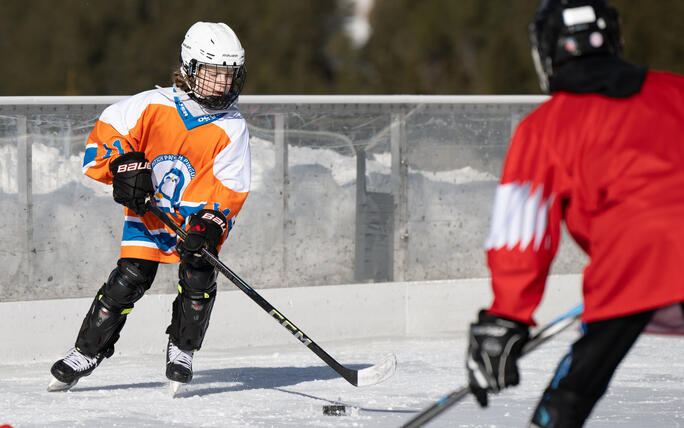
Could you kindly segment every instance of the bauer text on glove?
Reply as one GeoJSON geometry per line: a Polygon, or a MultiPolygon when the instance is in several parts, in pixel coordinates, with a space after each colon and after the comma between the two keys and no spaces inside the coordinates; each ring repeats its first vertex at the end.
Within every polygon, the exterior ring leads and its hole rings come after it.
{"type": "Polygon", "coordinates": [[[125,206],[134,211],[137,215],[142,216],[146,213],[145,202],[147,197],[154,193],[154,188],[152,183],[150,165],[143,152],[130,152],[119,156],[110,163],[110,170],[113,175],[113,197],[116,202],[125,206]]]}
{"type": "Polygon", "coordinates": [[[217,255],[217,248],[225,231],[227,221],[225,216],[220,211],[203,209],[190,217],[189,222],[189,230],[185,239],[177,245],[177,250],[182,261],[198,267],[206,264],[201,256],[201,249],[205,248],[215,255],[217,255]]]}

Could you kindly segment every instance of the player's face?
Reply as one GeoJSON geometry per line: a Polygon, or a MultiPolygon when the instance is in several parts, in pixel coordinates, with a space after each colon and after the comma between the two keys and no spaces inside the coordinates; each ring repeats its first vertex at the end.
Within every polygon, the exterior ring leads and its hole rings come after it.
{"type": "Polygon", "coordinates": [[[221,96],[226,95],[229,90],[233,80],[234,70],[232,67],[213,65],[201,65],[197,73],[198,93],[201,97],[214,96],[221,96]]]}

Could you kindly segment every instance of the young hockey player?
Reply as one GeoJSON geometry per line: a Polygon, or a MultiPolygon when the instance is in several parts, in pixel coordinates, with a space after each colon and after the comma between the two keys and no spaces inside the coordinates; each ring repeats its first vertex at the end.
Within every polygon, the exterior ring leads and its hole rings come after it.
{"type": "Polygon", "coordinates": [[[551,93],[551,98],[526,117],[516,129],[509,148],[494,203],[491,231],[486,243],[494,297],[491,308],[480,311],[477,321],[471,325],[467,365],[470,388],[482,406],[487,406],[487,394],[519,383],[517,360],[528,337],[528,327],[534,324],[532,315],[541,300],[549,268],[559,243],[561,222],[591,259],[583,275],[583,336],[573,344],[541,398],[532,418],[532,427],[581,427],[607,388],[615,369],[658,309],[684,311],[684,229],[681,225],[684,209],[684,77],[634,66],[621,59],[621,40],[617,11],[602,0],[543,0],[531,28],[532,54],[542,89],[551,93]]]}
{"type": "Polygon", "coordinates": [[[182,43],[180,72],[174,73],[174,86],[143,92],[116,103],[104,110],[87,141],[83,168],[85,175],[105,183],[112,183],[114,200],[123,205],[125,218],[120,258],[104,285],[99,289],[78,333],[74,348],[50,368],[53,378],[48,390],[67,390],[82,377],[90,374],[104,359],[111,356],[127,317],[134,305],[152,285],[159,263],[174,263],[180,260],[178,294],[173,304],[171,322],[166,331],[168,335],[166,376],[173,382],[186,383],[192,379],[192,361],[194,352],[200,348],[207,329],[216,293],[216,270],[198,254],[204,247],[217,254],[248,194],[250,183],[250,152],[247,125],[235,104],[246,79],[244,50],[234,32],[224,23],[197,22],[189,28],[182,43]],[[187,240],[181,242],[153,214],[146,212],[146,200],[150,200],[188,230],[187,240]]]}

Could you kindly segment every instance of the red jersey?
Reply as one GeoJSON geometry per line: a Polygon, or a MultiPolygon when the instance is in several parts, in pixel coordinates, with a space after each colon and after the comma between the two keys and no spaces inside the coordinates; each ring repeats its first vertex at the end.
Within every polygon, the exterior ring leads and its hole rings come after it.
{"type": "Polygon", "coordinates": [[[527,116],[516,129],[504,165],[501,181],[496,193],[490,234],[485,245],[492,278],[494,301],[489,311],[494,314],[533,324],[532,315],[542,297],[548,272],[559,243],[561,221],[565,222],[568,231],[590,258],[583,275],[584,321],[589,322],[631,314],[684,301],[684,131],[684,77],[668,73],[649,71],[640,92],[627,98],[613,98],[595,94],[554,93],[551,98],[527,116]]]}

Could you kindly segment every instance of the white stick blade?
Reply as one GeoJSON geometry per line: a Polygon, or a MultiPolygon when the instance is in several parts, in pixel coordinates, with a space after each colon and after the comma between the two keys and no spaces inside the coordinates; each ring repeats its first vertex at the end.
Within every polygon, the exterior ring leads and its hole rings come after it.
{"type": "Polygon", "coordinates": [[[388,354],[382,362],[370,367],[358,371],[357,386],[364,386],[373,385],[384,381],[393,375],[396,369],[397,360],[395,354],[388,354]]]}

